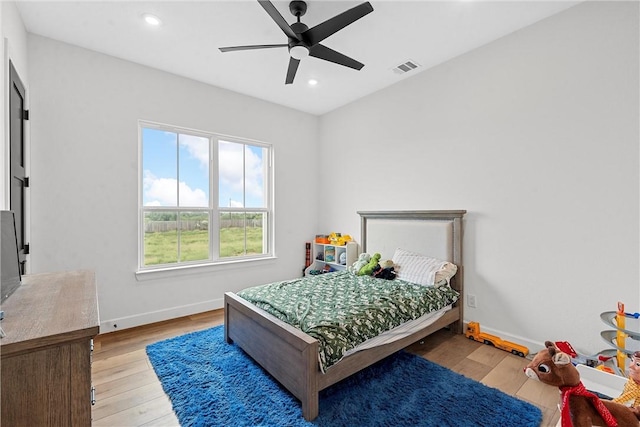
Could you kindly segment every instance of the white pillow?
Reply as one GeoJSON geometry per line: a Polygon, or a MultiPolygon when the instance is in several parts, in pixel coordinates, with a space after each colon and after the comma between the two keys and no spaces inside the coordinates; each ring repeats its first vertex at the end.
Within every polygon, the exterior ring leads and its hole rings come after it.
{"type": "Polygon", "coordinates": [[[398,266],[397,278],[413,283],[422,285],[429,286],[446,281],[448,283],[450,279],[457,271],[457,266],[449,262],[433,258],[417,253],[397,248],[392,259],[394,264],[398,266]]]}

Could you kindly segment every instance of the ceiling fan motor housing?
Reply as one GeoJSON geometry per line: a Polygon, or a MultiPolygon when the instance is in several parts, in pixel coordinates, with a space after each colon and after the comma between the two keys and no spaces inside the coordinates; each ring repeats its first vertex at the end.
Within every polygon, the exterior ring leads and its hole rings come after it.
{"type": "Polygon", "coordinates": [[[310,47],[308,41],[307,43],[302,34],[309,28],[306,24],[298,22],[290,25],[292,30],[295,34],[299,36],[299,40],[291,38],[289,38],[289,48],[296,45],[300,45],[304,46],[308,48],[310,47]]]}
{"type": "Polygon", "coordinates": [[[289,9],[292,14],[298,18],[302,16],[306,13],[307,9],[307,5],[305,1],[297,0],[295,0],[290,2],[289,9]]]}
{"type": "MultiPolygon", "coordinates": [[[[299,36],[300,39],[288,38],[288,47],[290,55],[294,58],[299,60],[309,55],[310,45],[302,36],[302,33],[308,29],[308,26],[300,22],[296,22],[291,25],[291,28],[294,33],[299,36]]],[[[303,2],[296,2],[299,3],[305,3],[303,2]]],[[[306,3],[305,6],[306,9],[306,3]]]]}

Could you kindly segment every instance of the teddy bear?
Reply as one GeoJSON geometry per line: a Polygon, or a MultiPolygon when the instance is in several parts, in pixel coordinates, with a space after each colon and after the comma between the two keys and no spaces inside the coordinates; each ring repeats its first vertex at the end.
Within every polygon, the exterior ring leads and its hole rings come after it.
{"type": "Polygon", "coordinates": [[[373,272],[373,276],[379,278],[388,280],[392,280],[396,278],[397,273],[395,270],[395,266],[392,260],[387,259],[379,262],[379,267],[373,272]]]}
{"type": "Polygon", "coordinates": [[[628,379],[620,396],[612,399],[615,402],[624,404],[627,402],[631,401],[631,407],[637,407],[640,402],[640,352],[635,352],[632,356],[632,360],[629,366],[628,379]]]}
{"type": "Polygon", "coordinates": [[[379,263],[381,256],[379,253],[374,253],[374,254],[370,259],[368,263],[359,270],[358,275],[363,276],[371,276],[375,270],[379,263]]]}
{"type": "Polygon", "coordinates": [[[579,372],[572,363],[569,355],[558,350],[554,343],[546,340],[544,349],[537,353],[533,359],[524,369],[525,374],[530,378],[559,388],[561,395],[561,423],[562,427],[616,426],[621,427],[639,427],[638,414],[630,408],[622,404],[598,398],[595,394],[587,391],[581,381],[579,372]]]}
{"type": "Polygon", "coordinates": [[[352,273],[356,275],[358,274],[361,268],[368,264],[369,261],[371,257],[369,254],[365,253],[361,253],[358,258],[352,265],[347,267],[347,270],[352,273]]]}

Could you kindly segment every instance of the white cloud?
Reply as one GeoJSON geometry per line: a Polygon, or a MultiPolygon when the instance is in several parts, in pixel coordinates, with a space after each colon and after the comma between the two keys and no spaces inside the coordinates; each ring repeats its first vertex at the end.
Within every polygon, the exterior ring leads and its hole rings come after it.
{"type": "Polygon", "coordinates": [[[180,145],[186,147],[188,153],[199,161],[201,167],[208,170],[209,162],[209,139],[204,137],[192,136],[194,135],[179,134],[179,141],[180,145]]]}
{"type": "MultiPolygon", "coordinates": [[[[177,180],[173,178],[159,178],[152,174],[149,170],[145,170],[143,183],[145,206],[176,206],[177,194],[177,180]]],[[[180,206],[187,206],[208,207],[207,194],[201,189],[192,189],[184,182],[179,182],[180,196],[180,206]]]]}
{"type": "MultiPolygon", "coordinates": [[[[219,147],[219,174],[222,186],[230,189],[230,193],[234,195],[241,195],[245,190],[247,198],[259,198],[262,202],[264,197],[263,166],[263,160],[248,148],[243,152],[243,145],[234,143],[221,143],[219,147]],[[246,183],[243,178],[243,173],[246,180],[246,183]],[[243,161],[245,162],[244,168],[243,161]]],[[[232,201],[230,206],[243,206],[241,201],[235,203],[232,201]]]]}
{"type": "Polygon", "coordinates": [[[204,207],[208,206],[207,196],[205,192],[201,189],[191,189],[185,182],[180,182],[180,206],[204,207]]]}

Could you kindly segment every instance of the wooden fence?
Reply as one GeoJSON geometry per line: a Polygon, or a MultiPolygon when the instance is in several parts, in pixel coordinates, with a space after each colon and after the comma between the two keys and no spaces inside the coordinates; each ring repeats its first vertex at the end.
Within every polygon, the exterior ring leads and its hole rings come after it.
{"type": "MultiPolygon", "coordinates": [[[[261,228],[262,226],[262,219],[256,219],[244,220],[240,219],[224,219],[220,221],[220,227],[223,228],[242,227],[261,228]]],[[[145,232],[161,232],[176,231],[178,226],[176,221],[147,221],[145,224],[145,232]]],[[[182,220],[180,222],[182,230],[192,231],[195,230],[208,230],[208,221],[204,220],[182,220]]]]}

